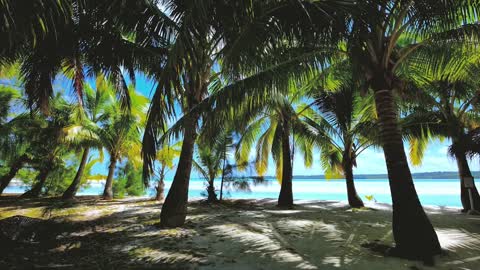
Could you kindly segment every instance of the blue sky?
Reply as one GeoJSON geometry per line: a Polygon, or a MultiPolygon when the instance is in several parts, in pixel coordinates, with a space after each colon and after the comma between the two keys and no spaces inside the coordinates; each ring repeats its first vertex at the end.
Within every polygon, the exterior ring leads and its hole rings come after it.
{"type": "MultiPolygon", "coordinates": [[[[441,141],[435,140],[430,143],[426,152],[421,166],[410,166],[412,172],[425,172],[448,171],[457,171],[457,168],[455,160],[448,156],[448,146],[452,143],[448,140],[441,141]]],[[[357,174],[383,174],[387,173],[383,151],[371,148],[363,152],[357,160],[358,166],[353,172],[357,174]]],[[[317,150],[314,155],[314,162],[312,168],[306,168],[303,164],[303,159],[300,154],[296,154],[294,162],[294,175],[314,175],[323,174],[323,168],[321,167],[319,157],[321,156],[317,150]]],[[[146,81],[144,77],[140,77],[137,84],[137,89],[145,95],[149,96],[154,86],[152,82],[146,81]]],[[[270,166],[267,175],[275,175],[275,170],[274,163],[272,160],[269,162],[270,166]]],[[[471,170],[479,170],[479,162],[475,160],[476,161],[471,162],[471,170]]],[[[167,177],[173,178],[175,170],[168,173],[167,177]]],[[[199,176],[193,171],[194,178],[199,176]]],[[[406,145],[406,152],[408,155],[408,145],[406,145]]]]}
{"type": "MultiPolygon", "coordinates": [[[[412,172],[426,172],[449,171],[457,171],[455,160],[448,156],[448,146],[451,144],[449,140],[440,141],[435,139],[429,145],[425,154],[422,166],[410,166],[412,172]]],[[[387,172],[384,158],[382,151],[371,148],[363,152],[357,161],[358,166],[354,171],[355,174],[384,174],[387,172]]],[[[294,175],[316,175],[323,174],[323,170],[320,164],[319,157],[319,152],[315,150],[314,157],[314,162],[312,168],[305,168],[301,154],[295,154],[294,167],[294,175]]],[[[154,82],[149,80],[142,75],[138,73],[136,89],[144,95],[150,97],[155,87],[154,82]]],[[[94,174],[106,174],[108,165],[108,156],[106,156],[104,164],[97,164],[94,168],[94,174]]],[[[274,163],[271,159],[267,175],[275,175],[275,170],[274,163]]],[[[65,90],[67,94],[70,93],[70,83],[61,82],[59,86],[65,90]]],[[[471,164],[471,169],[476,171],[480,169],[478,160],[474,160],[471,164]]],[[[173,178],[175,171],[174,169],[167,174],[167,179],[173,178]]],[[[200,177],[196,172],[192,172],[192,177],[200,177]]],[[[408,145],[406,145],[406,152],[408,155],[408,145]]]]}

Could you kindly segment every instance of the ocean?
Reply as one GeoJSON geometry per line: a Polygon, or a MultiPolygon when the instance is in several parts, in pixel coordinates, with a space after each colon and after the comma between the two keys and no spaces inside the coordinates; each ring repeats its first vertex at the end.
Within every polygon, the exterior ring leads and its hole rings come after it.
{"type": "MultiPolygon", "coordinates": [[[[445,206],[461,207],[460,194],[460,184],[458,179],[415,179],[415,184],[420,200],[423,205],[445,206]]],[[[326,200],[347,201],[346,188],[345,180],[323,180],[307,179],[299,177],[294,177],[293,184],[293,191],[294,199],[311,200],[326,200]]],[[[378,202],[391,204],[391,199],[389,185],[387,179],[357,179],[355,182],[357,191],[363,200],[367,201],[366,196],[378,202]]],[[[224,198],[243,199],[258,199],[271,198],[276,199],[279,193],[280,187],[279,183],[275,180],[269,180],[265,183],[256,186],[250,185],[250,191],[243,191],[227,188],[224,192],[224,198]]],[[[199,178],[190,180],[189,198],[200,198],[205,196],[205,182],[199,178]]],[[[80,190],[79,195],[100,195],[103,191],[103,183],[93,183],[88,187],[80,190]]],[[[7,193],[24,193],[25,187],[19,186],[8,186],[4,192],[7,193]]],[[[152,186],[146,193],[152,197],[155,192],[152,186]]],[[[165,186],[167,193],[171,183],[171,181],[166,181],[165,186]]],[[[218,192],[220,188],[220,180],[216,180],[216,188],[218,192]]]]}

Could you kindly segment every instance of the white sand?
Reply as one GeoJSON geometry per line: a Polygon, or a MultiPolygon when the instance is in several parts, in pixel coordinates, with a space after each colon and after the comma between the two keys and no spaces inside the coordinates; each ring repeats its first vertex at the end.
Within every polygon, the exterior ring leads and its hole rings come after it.
{"type": "MultiPolygon", "coordinates": [[[[276,200],[233,201],[225,205],[210,206],[193,200],[189,207],[189,214],[185,227],[177,229],[159,229],[153,225],[158,222],[161,205],[151,202],[132,200],[110,202],[102,202],[89,207],[87,211],[77,211],[71,221],[86,220],[95,222],[99,215],[111,215],[109,219],[103,220],[89,230],[76,232],[77,241],[83,242],[77,236],[93,237],[93,241],[102,249],[98,253],[119,255],[120,259],[142,265],[157,265],[156,269],[170,268],[177,269],[350,269],[354,270],[439,269],[480,270],[480,217],[461,214],[458,208],[430,207],[425,208],[437,232],[443,248],[447,251],[445,255],[437,257],[435,267],[426,267],[422,263],[394,258],[386,258],[362,247],[361,244],[377,240],[386,244],[392,244],[391,219],[391,208],[389,204],[367,203],[367,207],[375,210],[351,211],[344,202],[322,201],[297,201],[293,210],[282,210],[275,207],[276,200]],[[121,233],[121,235],[106,242],[100,238],[96,241],[95,235],[103,233],[121,233]]],[[[88,254],[84,261],[95,261],[95,254],[88,254]]],[[[87,248],[89,243],[80,246],[87,248]]],[[[79,209],[87,207],[79,205],[79,209]]]]}

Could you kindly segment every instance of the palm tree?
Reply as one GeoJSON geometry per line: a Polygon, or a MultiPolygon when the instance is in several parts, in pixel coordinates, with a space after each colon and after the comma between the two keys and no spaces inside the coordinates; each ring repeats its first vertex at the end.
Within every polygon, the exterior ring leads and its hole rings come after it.
{"type": "Polygon", "coordinates": [[[178,142],[172,145],[166,145],[161,149],[157,153],[157,160],[160,164],[160,168],[157,171],[159,178],[156,189],[157,192],[155,197],[157,201],[164,201],[164,188],[165,184],[164,183],[166,175],[168,171],[174,168],[174,160],[179,157],[180,154],[181,142],[178,142]]]}
{"type": "Polygon", "coordinates": [[[247,162],[254,142],[257,141],[256,146],[256,166],[257,172],[261,177],[266,173],[268,166],[268,161],[270,157],[270,152],[276,164],[276,176],[281,185],[278,201],[278,206],[283,207],[289,207],[293,206],[293,193],[292,189],[293,169],[293,162],[294,146],[297,146],[303,155],[306,167],[312,166],[313,156],[312,150],[313,146],[312,141],[305,139],[303,131],[305,130],[298,127],[302,125],[301,120],[302,116],[311,114],[312,110],[309,105],[301,103],[305,94],[296,87],[292,87],[288,96],[279,95],[270,97],[270,102],[266,103],[264,108],[259,114],[244,130],[238,144],[238,149],[236,153],[237,161],[240,164],[247,162]]]}
{"type": "Polygon", "coordinates": [[[141,143],[140,139],[141,129],[145,122],[145,111],[148,100],[143,96],[135,92],[133,86],[129,88],[131,103],[131,108],[130,112],[123,112],[120,104],[113,104],[110,109],[109,115],[109,119],[99,127],[95,129],[95,133],[98,137],[100,143],[110,156],[110,160],[103,198],[110,201],[113,197],[113,192],[112,187],[116,164],[124,157],[128,157],[130,162],[136,166],[141,163],[140,157],[141,147],[141,143]]]}
{"type": "Polygon", "coordinates": [[[63,162],[63,158],[70,151],[61,142],[64,135],[63,130],[68,126],[72,109],[72,106],[69,104],[58,95],[53,101],[51,112],[49,116],[45,121],[46,122],[43,126],[37,127],[37,131],[38,135],[31,141],[29,150],[31,153],[32,159],[30,162],[33,168],[37,168],[39,172],[36,178],[36,181],[32,188],[22,195],[23,198],[34,198],[39,197],[44,187],[49,175],[57,166],[63,162]]]}
{"type": "Polygon", "coordinates": [[[77,106],[76,110],[72,116],[78,123],[72,125],[67,128],[65,140],[70,146],[80,147],[83,153],[82,154],[80,163],[76,174],[71,184],[63,194],[62,199],[72,199],[76,194],[80,186],[87,163],[90,151],[93,148],[101,149],[102,147],[98,139],[98,137],[94,132],[95,126],[99,125],[109,117],[109,107],[114,102],[112,94],[111,84],[105,81],[104,76],[99,76],[96,81],[96,88],[94,89],[88,85],[85,85],[84,94],[84,106],[77,106]]]}
{"type": "Polygon", "coordinates": [[[213,137],[207,135],[206,128],[205,126],[202,134],[199,139],[197,144],[198,148],[198,156],[197,161],[194,161],[194,168],[204,177],[207,182],[207,186],[206,190],[208,195],[207,201],[211,203],[218,201],[214,183],[216,177],[222,176],[221,191],[222,194],[224,175],[225,177],[225,168],[227,161],[227,153],[230,147],[232,139],[231,132],[229,129],[217,129],[217,134],[213,137]]]}
{"type": "Polygon", "coordinates": [[[334,91],[326,91],[322,94],[315,96],[315,104],[318,108],[321,114],[314,114],[309,117],[305,117],[306,128],[306,132],[311,134],[321,151],[321,161],[327,177],[334,177],[338,175],[343,175],[346,180],[347,193],[349,205],[354,208],[359,208],[364,206],[363,202],[356,192],[354,181],[353,168],[357,165],[356,160],[358,156],[375,142],[375,115],[373,105],[373,100],[370,98],[361,98],[359,93],[352,81],[347,79],[340,88],[334,91]]]}
{"type": "MultiPolygon", "coordinates": [[[[144,177],[147,178],[153,171],[153,165],[157,151],[156,146],[160,136],[164,137],[161,130],[168,118],[174,114],[174,97],[178,97],[184,115],[181,127],[170,133],[177,135],[183,134],[183,143],[176,174],[162,209],[161,216],[161,226],[172,227],[181,226],[185,221],[187,209],[189,179],[191,172],[197,125],[201,113],[207,107],[213,107],[215,101],[224,100],[217,109],[223,111],[232,109],[232,105],[241,103],[246,99],[250,99],[252,105],[265,101],[269,96],[264,94],[273,84],[275,91],[285,89],[292,76],[300,77],[299,74],[325,63],[322,57],[330,53],[325,50],[316,51],[306,48],[307,52],[296,50],[286,51],[276,46],[278,40],[288,41],[286,33],[304,34],[312,37],[312,25],[317,26],[321,25],[332,29],[331,33],[338,33],[332,25],[330,18],[314,22],[305,17],[304,5],[295,1],[241,1],[192,1],[187,3],[176,0],[163,1],[165,11],[158,10],[158,14],[165,14],[153,25],[160,29],[148,44],[156,48],[160,44],[168,44],[167,49],[162,50],[165,54],[163,69],[157,76],[158,86],[153,98],[143,143],[144,177]],[[217,74],[220,63],[224,75],[233,82],[224,87],[222,93],[207,99],[208,90],[217,75],[212,76],[212,72],[217,74]],[[270,62],[256,61],[271,54],[283,57],[270,57],[270,62]],[[280,21],[287,13],[290,20],[280,21]],[[292,59],[285,61],[287,56],[296,56],[292,59]],[[292,13],[292,7],[298,12],[292,13]],[[279,34],[280,38],[272,33],[279,34]],[[260,25],[267,27],[256,27],[260,25]]],[[[331,13],[336,9],[327,3],[315,7],[308,5],[315,14],[322,15],[331,13]]]]}
{"type": "Polygon", "coordinates": [[[416,192],[404,149],[395,98],[395,91],[403,88],[402,80],[397,71],[415,51],[425,46],[437,43],[451,44],[478,38],[479,26],[475,23],[478,12],[478,5],[465,1],[456,1],[452,2],[389,0],[373,4],[369,2],[355,2],[359,12],[353,13],[346,33],[347,51],[351,61],[366,89],[373,89],[380,128],[380,136],[386,160],[392,196],[393,208],[393,233],[396,244],[394,252],[399,255],[417,258],[427,257],[441,253],[440,244],[433,228],[421,205],[416,192]]]}
{"type": "MultiPolygon", "coordinates": [[[[431,50],[423,50],[411,56],[410,62],[417,67],[410,71],[412,93],[405,93],[406,96],[411,95],[405,111],[407,115],[402,119],[406,135],[412,141],[411,145],[420,145],[425,149],[430,138],[435,136],[451,139],[450,151],[457,163],[461,186],[461,199],[463,207],[463,211],[467,212],[471,207],[470,197],[464,183],[464,177],[473,177],[468,162],[466,153],[471,143],[469,132],[480,126],[480,120],[476,106],[480,97],[478,92],[479,82],[474,74],[478,73],[478,51],[460,47],[452,47],[448,52],[430,62],[428,66],[415,64],[433,56],[435,52],[431,50]]],[[[480,196],[475,186],[472,190],[474,205],[480,208],[480,196]]],[[[416,154],[417,159],[413,159],[414,163],[421,163],[423,151],[419,150],[416,154]]]]}
{"type": "MultiPolygon", "coordinates": [[[[123,72],[127,72],[131,80],[135,79],[135,70],[141,61],[143,67],[147,70],[151,67],[150,63],[157,58],[155,54],[150,53],[138,44],[134,37],[141,38],[147,18],[154,17],[155,1],[147,0],[130,2],[120,1],[98,1],[94,0],[70,1],[37,0],[39,8],[43,4],[47,5],[46,12],[41,9],[33,11],[33,15],[38,15],[38,21],[34,20],[33,24],[37,24],[33,29],[43,26],[46,30],[36,36],[34,31],[33,38],[28,39],[26,48],[17,53],[16,58],[20,58],[23,78],[30,107],[41,109],[44,113],[48,112],[50,100],[54,93],[52,84],[59,73],[66,73],[71,80],[80,105],[83,101],[84,83],[87,74],[107,74],[109,79],[117,85],[116,90],[121,98],[124,108],[128,108],[130,104],[126,80],[123,72]]],[[[31,26],[29,21],[25,22],[18,18],[22,13],[12,18],[28,31],[31,26]]],[[[15,7],[15,13],[24,8],[15,7]]],[[[26,13],[27,18],[33,16],[26,13]]],[[[27,31],[26,37],[30,36],[27,31]]]]}

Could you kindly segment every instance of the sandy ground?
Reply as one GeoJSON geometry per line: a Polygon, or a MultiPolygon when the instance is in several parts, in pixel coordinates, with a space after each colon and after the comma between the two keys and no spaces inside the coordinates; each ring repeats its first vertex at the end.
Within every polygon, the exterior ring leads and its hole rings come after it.
{"type": "Polygon", "coordinates": [[[21,201],[12,196],[0,197],[0,219],[16,215],[22,215],[52,220],[56,226],[48,244],[32,243],[8,247],[1,243],[0,269],[44,268],[79,269],[353,269],[357,270],[368,269],[449,269],[480,270],[480,217],[461,214],[458,209],[426,207],[446,254],[436,258],[434,268],[417,262],[381,256],[361,246],[366,243],[375,241],[387,244],[392,243],[390,206],[382,204],[370,203],[367,209],[352,211],[345,203],[325,201],[297,201],[294,210],[283,210],[276,208],[273,200],[246,200],[229,201],[219,205],[209,205],[197,200],[190,202],[188,221],[182,229],[161,229],[157,228],[161,204],[145,199],[130,199],[107,202],[100,201],[95,197],[83,197],[74,203],[63,203],[56,199],[21,201]]]}

